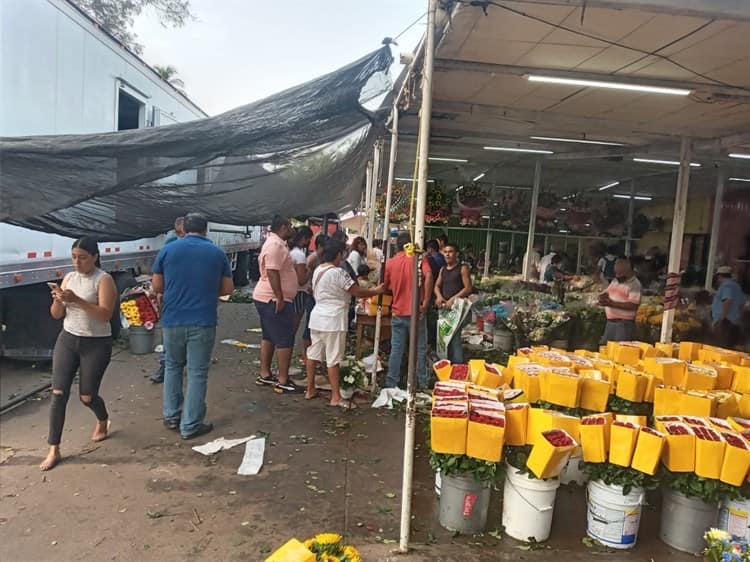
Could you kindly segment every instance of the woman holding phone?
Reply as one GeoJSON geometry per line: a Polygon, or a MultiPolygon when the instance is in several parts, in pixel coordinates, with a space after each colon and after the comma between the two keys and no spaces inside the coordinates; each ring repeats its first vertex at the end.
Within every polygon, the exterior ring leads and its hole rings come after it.
{"type": "Polygon", "coordinates": [[[50,283],[52,302],[50,313],[54,319],[63,319],[63,329],[57,339],[53,354],[53,372],[48,441],[51,449],[39,468],[44,471],[54,468],[61,461],[60,444],[68,399],[74,377],[80,370],[79,387],[80,399],[84,405],[92,410],[98,420],[91,440],[98,441],[106,440],[110,423],[107,411],[99,390],[103,375],[110,361],[112,348],[111,319],[113,315],[117,296],[117,289],[112,277],[99,268],[99,251],[96,241],[88,237],[82,237],[72,245],[72,259],[75,270],[63,278],[61,287],[50,283]]]}

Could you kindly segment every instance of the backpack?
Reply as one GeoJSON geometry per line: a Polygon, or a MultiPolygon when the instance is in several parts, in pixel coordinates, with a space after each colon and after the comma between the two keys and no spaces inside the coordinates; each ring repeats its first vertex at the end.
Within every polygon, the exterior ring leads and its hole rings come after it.
{"type": "Polygon", "coordinates": [[[614,279],[615,275],[615,266],[616,258],[610,259],[609,260],[606,256],[604,257],[605,263],[602,273],[603,277],[609,280],[614,279]]]}

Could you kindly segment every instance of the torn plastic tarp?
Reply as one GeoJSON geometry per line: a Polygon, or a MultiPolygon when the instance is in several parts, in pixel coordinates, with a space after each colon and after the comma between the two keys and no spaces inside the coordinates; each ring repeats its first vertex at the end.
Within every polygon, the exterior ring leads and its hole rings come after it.
{"type": "Polygon", "coordinates": [[[374,112],[364,106],[389,92],[387,73],[393,59],[387,45],[341,69],[265,99],[210,118],[162,127],[98,134],[0,138],[0,221],[37,230],[71,236],[92,235],[103,241],[135,239],[167,231],[176,216],[198,210],[215,222],[241,225],[266,224],[278,213],[290,216],[315,215],[352,209],[360,200],[365,168],[375,138],[380,135],[391,104],[386,98],[374,112]]]}

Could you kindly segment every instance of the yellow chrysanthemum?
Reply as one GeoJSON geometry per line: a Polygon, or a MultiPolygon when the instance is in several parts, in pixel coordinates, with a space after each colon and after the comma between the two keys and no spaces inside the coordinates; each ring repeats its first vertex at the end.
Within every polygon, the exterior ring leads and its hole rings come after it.
{"type": "Polygon", "coordinates": [[[311,549],[314,543],[314,539],[307,539],[309,540],[305,540],[303,544],[307,549],[311,549]]]}
{"type": "Polygon", "coordinates": [[[350,562],[361,562],[361,558],[357,550],[351,545],[348,545],[343,548],[343,556],[350,562]]]}
{"type": "Polygon", "coordinates": [[[314,536],[314,541],[321,545],[329,545],[339,543],[342,539],[341,535],[333,533],[322,533],[314,536]]]}
{"type": "Polygon", "coordinates": [[[320,562],[341,562],[340,558],[334,555],[328,554],[322,554],[320,558],[319,559],[320,562]]]}
{"type": "Polygon", "coordinates": [[[721,541],[730,539],[731,535],[726,531],[720,529],[712,528],[706,532],[704,537],[706,541],[721,541]]]}

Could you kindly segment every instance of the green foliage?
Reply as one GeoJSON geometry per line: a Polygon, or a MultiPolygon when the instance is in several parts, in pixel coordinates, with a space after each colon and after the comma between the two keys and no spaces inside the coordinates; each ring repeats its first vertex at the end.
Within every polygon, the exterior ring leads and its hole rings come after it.
{"type": "Polygon", "coordinates": [[[508,464],[520,472],[520,474],[524,474],[531,479],[537,479],[537,477],[527,468],[526,463],[532,448],[532,445],[517,446],[505,445],[503,452],[503,456],[508,464]]]}
{"type": "Polygon", "coordinates": [[[665,469],[664,483],[668,489],[682,494],[690,498],[697,498],[710,503],[717,503],[726,499],[738,499],[742,498],[741,488],[727,484],[715,479],[710,479],[701,477],[692,472],[686,473],[675,473],[665,469]]]}
{"type": "Polygon", "coordinates": [[[433,470],[439,470],[443,476],[464,476],[471,475],[478,481],[488,481],[495,483],[501,482],[505,475],[504,466],[500,463],[496,463],[477,459],[464,455],[453,455],[437,453],[431,450],[430,453],[430,464],[433,470]]]}
{"type": "Polygon", "coordinates": [[[647,402],[635,403],[612,394],[608,400],[607,411],[612,412],[617,414],[646,416],[651,417],[653,413],[653,404],[647,402]]]}
{"type": "Polygon", "coordinates": [[[635,488],[639,487],[648,490],[656,489],[659,485],[660,480],[658,471],[654,477],[629,467],[625,467],[608,463],[589,463],[581,461],[578,467],[593,481],[598,481],[604,484],[620,486],[623,488],[623,495],[627,495],[635,488]]]}

